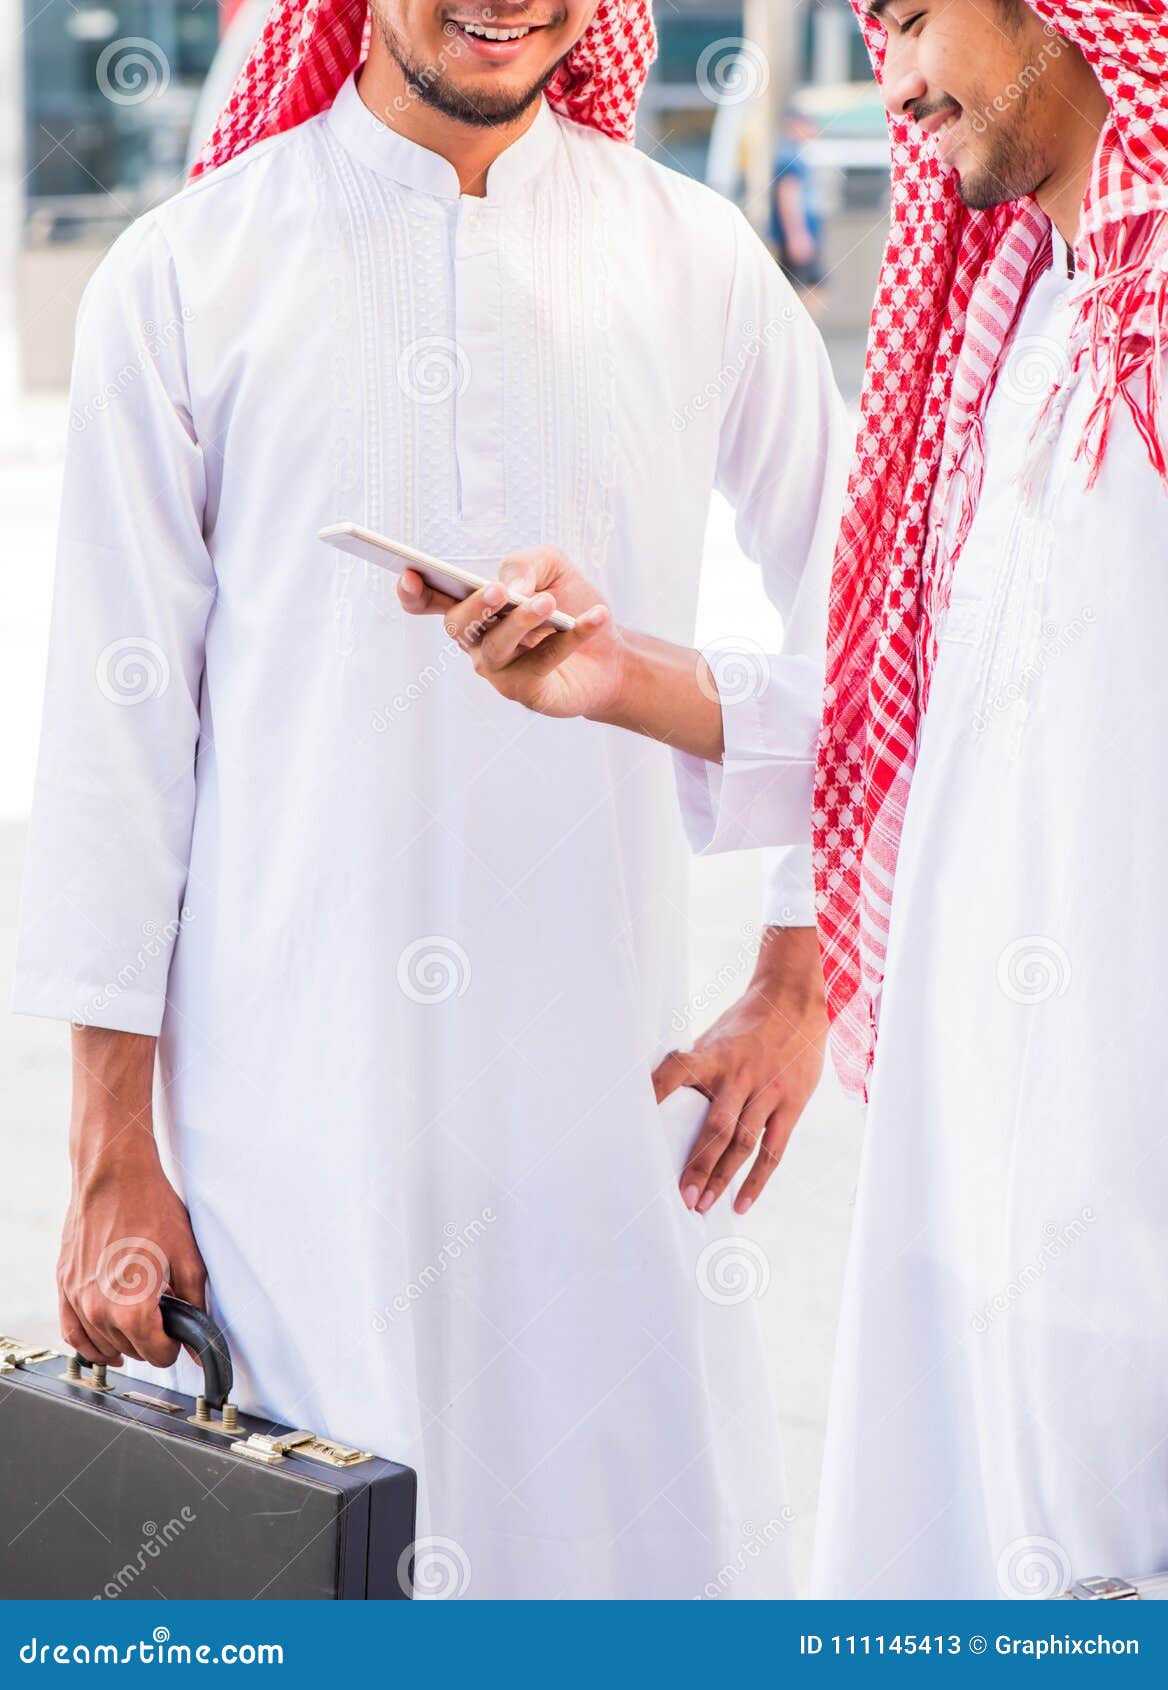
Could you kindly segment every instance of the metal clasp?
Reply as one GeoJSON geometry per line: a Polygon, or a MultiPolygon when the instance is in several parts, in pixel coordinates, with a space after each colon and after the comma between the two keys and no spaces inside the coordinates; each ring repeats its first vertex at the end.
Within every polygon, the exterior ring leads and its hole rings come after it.
{"type": "Polygon", "coordinates": [[[372,1459],[372,1452],[367,1452],[320,1437],[305,1429],[276,1435],[253,1433],[245,1440],[234,1445],[236,1451],[268,1464],[277,1464],[290,1454],[333,1467],[347,1467],[372,1459]]]}
{"type": "Polygon", "coordinates": [[[1136,1586],[1127,1580],[1108,1577],[1092,1577],[1076,1581],[1071,1585],[1067,1595],[1073,1600],[1120,1600],[1139,1599],[1139,1592],[1136,1586]]]}
{"type": "Polygon", "coordinates": [[[28,1364],[51,1358],[57,1353],[51,1349],[39,1347],[0,1334],[0,1373],[8,1373],[28,1364]]]}

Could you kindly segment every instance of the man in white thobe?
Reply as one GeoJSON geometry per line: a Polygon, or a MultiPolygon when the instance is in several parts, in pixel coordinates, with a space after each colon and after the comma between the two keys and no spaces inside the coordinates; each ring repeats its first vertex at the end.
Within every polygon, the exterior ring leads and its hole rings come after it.
{"type": "MultiPolygon", "coordinates": [[[[910,783],[890,910],[880,902],[892,834],[877,827],[862,879],[865,983],[884,971],[866,1133],[843,1310],[818,1527],[816,1593],[832,1597],[1050,1597],[1093,1577],[1135,1578],[1168,1570],[1168,1328],[1164,1298],[1168,1163],[1165,1142],[1163,840],[1168,821],[1160,628],[1168,617],[1168,442],[1163,433],[1168,255],[1168,14],[1158,5],[1114,23],[1074,0],[891,0],[878,5],[884,96],[895,121],[894,230],[873,329],[860,455],[833,588],[832,642],[867,641],[867,667],[830,669],[819,772],[897,759],[900,786],[910,783]],[[890,677],[885,730],[839,747],[848,685],[862,705],[890,677]],[[932,677],[926,711],[909,714],[918,665],[932,677]],[[923,523],[913,507],[921,485],[935,489],[923,523]],[[899,453],[887,480],[878,441],[899,453]],[[938,637],[930,654],[918,592],[938,637]],[[926,538],[931,565],[913,579],[926,538]]],[[[798,668],[776,658],[770,686],[746,700],[696,684],[693,656],[616,626],[591,585],[552,557],[534,571],[543,616],[558,605],[581,616],[579,634],[532,635],[529,615],[476,630],[477,604],[446,610],[497,689],[549,714],[582,714],[686,747],[679,774],[691,837],[702,850],[786,837],[801,764],[810,780],[815,734],[798,743],[798,668]]],[[[847,865],[838,845],[856,819],[821,802],[827,864],[821,910],[830,910],[847,865]]]]}
{"type": "MultiPolygon", "coordinates": [[[[363,67],[318,114],[243,149],[124,233],[88,287],[79,322],[47,694],[16,983],[17,1008],[75,1022],[74,1194],[61,1265],[63,1333],[90,1359],[171,1360],[154,1308],[163,1281],[214,1310],[233,1345],[242,1408],[343,1439],[419,1469],[418,1594],[487,1597],[774,1596],[788,1591],[782,1465],[749,1282],[753,1247],[729,1223],[686,1212],[683,1169],[707,1103],[692,1089],[658,1109],[651,1079],[685,1004],[686,866],[666,753],[622,735],[525,719],[480,688],[440,625],[404,617],[390,575],[329,550],[317,530],[348,519],[484,573],[515,548],[553,542],[588,561],[625,619],[690,639],[707,511],[716,485],[737,505],[739,536],[807,650],[822,642],[823,596],[847,454],[840,407],[818,335],[740,214],[726,202],[538,96],[554,66],[590,40],[596,4],[499,8],[384,3],[363,67]]],[[[807,803],[770,896],[792,931],[769,936],[773,966],[729,1089],[707,1085],[731,1134],[749,1102],[761,1131],[786,1131],[818,1075],[807,803]],[[770,1064],[751,1091],[744,1048],[770,1064]]]]}

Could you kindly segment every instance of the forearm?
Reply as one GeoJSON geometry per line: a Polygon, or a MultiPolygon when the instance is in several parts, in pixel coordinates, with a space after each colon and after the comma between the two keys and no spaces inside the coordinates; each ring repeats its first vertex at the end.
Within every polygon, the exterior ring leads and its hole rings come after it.
{"type": "Polygon", "coordinates": [[[700,652],[637,632],[622,631],[622,673],[614,700],[590,719],[636,732],[713,763],[721,763],[724,750],[722,711],[714,678],[700,652]]]}
{"type": "Polygon", "coordinates": [[[152,1093],[156,1046],[154,1037],[94,1027],[74,1028],[72,1035],[72,1108],[70,1130],[70,1156],[75,1182],[113,1158],[121,1162],[157,1158],[152,1119],[152,1093]]]}

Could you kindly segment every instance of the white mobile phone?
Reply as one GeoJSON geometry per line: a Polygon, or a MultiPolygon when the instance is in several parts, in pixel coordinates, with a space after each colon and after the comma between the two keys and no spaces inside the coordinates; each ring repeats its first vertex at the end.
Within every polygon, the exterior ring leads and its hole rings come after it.
{"type": "MultiPolygon", "coordinates": [[[[322,528],[317,537],[341,551],[398,574],[408,567],[418,573],[429,587],[461,601],[490,583],[489,579],[455,565],[434,558],[403,543],[392,540],[355,523],[345,522],[322,528]]],[[[547,620],[559,631],[573,631],[576,626],[575,618],[557,610],[547,620]]],[[[514,606],[524,605],[529,601],[509,588],[510,603],[514,606]]]]}

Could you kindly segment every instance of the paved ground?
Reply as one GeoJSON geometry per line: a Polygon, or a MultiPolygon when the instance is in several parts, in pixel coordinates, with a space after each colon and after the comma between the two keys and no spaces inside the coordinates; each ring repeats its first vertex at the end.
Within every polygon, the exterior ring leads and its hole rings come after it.
{"type": "MultiPolygon", "coordinates": [[[[797,1568],[806,1569],[838,1296],[859,1144],[859,1113],[846,1104],[829,1076],[809,1110],[759,1216],[771,1264],[770,1285],[760,1305],[778,1381],[794,1514],[791,1538],[797,1568]]],[[[17,401],[0,389],[0,498],[8,539],[0,566],[0,719],[7,725],[0,741],[0,980],[6,997],[43,678],[55,517],[66,412],[60,396],[17,401]]],[[[67,1029],[0,1013],[0,1331],[52,1341],[55,1334],[53,1271],[58,1227],[67,1196],[67,1029]]],[[[695,864],[694,990],[711,980],[740,949],[742,926],[757,919],[761,869],[753,857],[695,864]]],[[[760,639],[769,615],[754,573],[735,553],[727,511],[718,509],[712,521],[702,637],[750,625],[760,639]]],[[[860,348],[851,341],[838,349],[837,368],[845,391],[855,391],[860,348]]]]}

